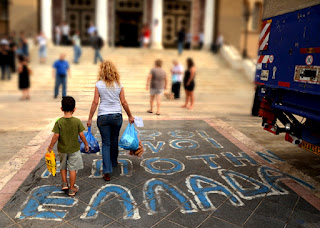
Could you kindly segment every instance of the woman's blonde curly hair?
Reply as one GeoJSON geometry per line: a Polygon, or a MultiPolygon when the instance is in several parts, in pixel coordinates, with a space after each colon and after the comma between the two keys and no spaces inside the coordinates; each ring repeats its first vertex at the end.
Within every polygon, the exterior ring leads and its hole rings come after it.
{"type": "Polygon", "coordinates": [[[98,81],[101,80],[103,80],[106,84],[107,87],[114,87],[115,82],[119,87],[120,85],[120,76],[116,67],[111,61],[107,60],[105,60],[100,64],[100,68],[98,77],[98,81]]]}

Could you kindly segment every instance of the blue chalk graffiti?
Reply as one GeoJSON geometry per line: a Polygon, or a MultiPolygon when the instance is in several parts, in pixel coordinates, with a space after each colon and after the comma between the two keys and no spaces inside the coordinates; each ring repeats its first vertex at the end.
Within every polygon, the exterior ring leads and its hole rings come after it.
{"type": "Polygon", "coordinates": [[[144,188],[143,194],[144,198],[144,203],[148,211],[149,216],[157,213],[157,208],[160,207],[160,212],[166,212],[161,202],[160,192],[163,192],[176,202],[180,209],[180,213],[193,213],[198,211],[196,206],[191,199],[184,194],[180,189],[173,185],[172,185],[165,180],[160,178],[152,178],[145,183],[144,188]]]}
{"type": "Polygon", "coordinates": [[[173,140],[170,140],[169,143],[170,146],[175,149],[192,149],[199,148],[200,146],[197,141],[189,139],[177,139],[173,140]]]}
{"type": "Polygon", "coordinates": [[[93,219],[97,218],[99,212],[96,210],[98,206],[102,204],[105,200],[111,196],[116,196],[116,199],[121,203],[122,203],[124,210],[124,214],[123,219],[140,219],[139,210],[135,201],[130,191],[130,190],[125,187],[118,185],[112,184],[108,184],[98,189],[92,197],[89,204],[85,210],[85,213],[80,216],[81,219],[93,219]]]}
{"type": "Polygon", "coordinates": [[[148,148],[150,149],[152,153],[158,153],[162,150],[163,150],[165,143],[166,142],[160,141],[158,141],[155,147],[151,142],[147,141],[142,141],[143,146],[144,148],[148,148]]]}
{"type": "Polygon", "coordinates": [[[266,194],[273,195],[277,194],[272,189],[271,190],[267,184],[257,180],[244,174],[243,174],[230,170],[221,169],[219,172],[220,176],[243,198],[249,200],[250,200],[257,197],[264,197],[266,194]],[[245,187],[236,180],[236,178],[238,178],[243,181],[247,183],[252,185],[252,187],[245,187]]]}
{"type": "Polygon", "coordinates": [[[281,194],[288,194],[288,191],[279,186],[278,182],[285,179],[292,179],[299,183],[299,184],[303,185],[308,188],[312,190],[314,189],[314,187],[300,179],[288,174],[282,172],[276,169],[271,168],[269,167],[263,166],[258,168],[258,173],[260,177],[260,178],[270,185],[273,189],[275,189],[281,194]]]}
{"type": "Polygon", "coordinates": [[[272,164],[273,163],[280,162],[278,161],[283,162],[284,162],[284,160],[273,153],[271,151],[267,150],[264,152],[254,152],[258,155],[263,159],[272,164]]]}
{"type": "Polygon", "coordinates": [[[120,175],[123,176],[131,176],[132,174],[133,165],[131,160],[127,159],[120,159],[118,160],[121,166],[121,171],[120,175]]]}
{"type": "Polygon", "coordinates": [[[67,215],[68,211],[66,210],[54,210],[54,213],[49,210],[45,210],[45,206],[56,207],[72,207],[77,204],[78,200],[74,198],[59,196],[55,196],[52,194],[66,194],[59,187],[44,185],[35,188],[31,191],[29,196],[26,201],[23,205],[24,207],[22,211],[17,214],[16,218],[21,219],[30,219],[49,220],[53,220],[60,221],[67,215]]]}
{"type": "Polygon", "coordinates": [[[186,138],[192,138],[195,134],[193,132],[178,130],[174,130],[176,131],[169,132],[168,135],[175,138],[185,139],[186,138]]]}
{"type": "Polygon", "coordinates": [[[155,140],[155,137],[160,136],[162,133],[158,131],[154,130],[140,130],[139,133],[140,140],[155,140]]]}
{"type": "Polygon", "coordinates": [[[172,158],[161,158],[157,157],[155,158],[151,158],[145,159],[139,164],[148,172],[154,174],[166,175],[170,175],[183,171],[185,168],[184,164],[177,160],[172,158]],[[156,167],[155,164],[158,163],[166,163],[171,165],[171,168],[166,168],[156,167]]]}
{"type": "Polygon", "coordinates": [[[201,137],[209,143],[215,148],[223,148],[223,147],[220,143],[215,140],[216,139],[210,138],[210,137],[205,131],[201,130],[197,130],[196,132],[197,132],[200,137],[201,137]]]}
{"type": "MultiPolygon", "coordinates": [[[[91,176],[90,174],[89,178],[100,178],[102,177],[102,173],[103,167],[102,159],[94,159],[92,165],[91,172],[91,176]]],[[[132,161],[128,159],[120,159],[118,160],[121,166],[121,171],[120,175],[123,176],[131,176],[132,174],[133,164],[132,166],[132,161]]]]}
{"type": "Polygon", "coordinates": [[[219,182],[209,178],[199,175],[189,175],[186,180],[186,184],[189,190],[188,191],[193,194],[198,205],[201,210],[206,211],[212,210],[216,210],[216,208],[213,204],[208,195],[214,193],[226,196],[231,203],[235,206],[243,206],[244,204],[236,194],[235,194],[231,191],[225,186],[219,182]],[[206,187],[202,187],[203,182],[204,183],[206,187]],[[210,187],[206,186],[210,184],[210,187]]]}
{"type": "Polygon", "coordinates": [[[221,153],[226,159],[236,167],[244,166],[248,166],[242,161],[246,161],[250,163],[249,164],[253,166],[257,166],[258,164],[255,160],[245,153],[243,152],[238,153],[238,156],[235,156],[233,153],[229,152],[224,152],[222,153],[221,153]]]}
{"type": "Polygon", "coordinates": [[[216,169],[221,167],[212,160],[215,158],[219,158],[219,156],[218,155],[210,154],[205,154],[203,155],[198,155],[190,156],[186,156],[186,158],[190,160],[193,159],[200,159],[206,164],[208,164],[210,169],[216,169]]]}

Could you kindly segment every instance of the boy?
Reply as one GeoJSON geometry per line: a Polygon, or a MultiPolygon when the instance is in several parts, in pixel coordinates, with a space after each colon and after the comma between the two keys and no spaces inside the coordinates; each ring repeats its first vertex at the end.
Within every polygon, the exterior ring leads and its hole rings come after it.
{"type": "Polygon", "coordinates": [[[85,145],[85,152],[89,151],[89,147],[86,139],[83,132],[85,129],[83,125],[79,119],[72,116],[76,109],[75,106],[75,102],[74,98],[69,96],[63,97],[61,102],[62,106],[61,109],[64,113],[63,117],[56,121],[55,125],[52,131],[54,132],[48,151],[52,151],[52,148],[58,140],[58,151],[60,159],[60,171],[62,179],[62,190],[69,190],[69,196],[74,196],[79,189],[75,186],[76,176],[76,171],[83,168],[83,162],[82,157],[80,151],[80,145],[78,141],[78,134],[85,145]],[[67,169],[68,167],[70,178],[70,186],[68,186],[67,179],[67,169]]]}

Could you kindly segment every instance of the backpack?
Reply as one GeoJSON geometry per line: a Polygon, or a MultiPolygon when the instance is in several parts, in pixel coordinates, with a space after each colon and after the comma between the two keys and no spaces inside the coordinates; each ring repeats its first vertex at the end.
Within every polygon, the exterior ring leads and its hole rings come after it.
{"type": "Polygon", "coordinates": [[[97,42],[99,49],[100,49],[104,46],[104,42],[102,38],[99,36],[97,42]]]}

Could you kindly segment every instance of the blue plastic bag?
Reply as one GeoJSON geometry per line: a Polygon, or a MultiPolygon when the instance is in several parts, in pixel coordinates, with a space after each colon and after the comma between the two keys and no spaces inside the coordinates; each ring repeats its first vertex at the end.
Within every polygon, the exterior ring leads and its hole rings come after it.
{"type": "Polygon", "coordinates": [[[100,151],[99,143],[98,142],[91,133],[91,127],[92,126],[88,127],[88,132],[85,132],[84,134],[88,143],[89,149],[89,151],[87,152],[85,150],[85,144],[82,142],[81,141],[80,150],[82,153],[96,153],[100,151]]]}
{"type": "Polygon", "coordinates": [[[119,146],[124,149],[127,150],[137,150],[139,146],[138,132],[136,130],[134,126],[134,124],[128,124],[128,125],[123,134],[119,142],[119,146]]]}

